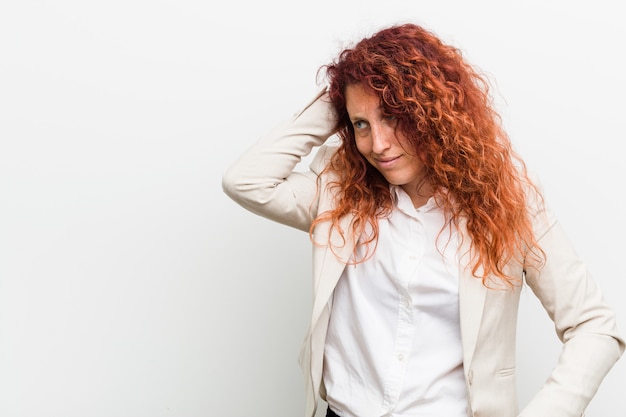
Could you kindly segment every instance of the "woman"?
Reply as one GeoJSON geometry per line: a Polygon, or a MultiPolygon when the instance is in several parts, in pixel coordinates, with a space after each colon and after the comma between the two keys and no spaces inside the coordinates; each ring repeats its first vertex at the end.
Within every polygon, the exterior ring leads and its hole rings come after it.
{"type": "Polygon", "coordinates": [[[223,175],[223,188],[230,197],[252,212],[310,233],[313,245],[314,298],[311,325],[300,355],[307,393],[306,417],[314,415],[320,397],[328,403],[327,416],[356,417],[381,416],[467,416],[506,417],[518,415],[515,380],[515,332],[520,291],[525,282],[535,293],[554,322],[563,347],[559,361],[544,386],[523,410],[519,416],[581,416],[605,375],[622,354],[625,344],[616,331],[615,316],[566,238],[553,214],[546,208],[541,193],[512,147],[490,102],[488,84],[463,58],[461,53],[418,25],[406,24],[386,28],[340,53],[336,60],[324,68],[330,85],[300,112],[257,142],[223,175]],[[308,172],[295,172],[295,166],[315,148],[319,147],[308,172]]]}

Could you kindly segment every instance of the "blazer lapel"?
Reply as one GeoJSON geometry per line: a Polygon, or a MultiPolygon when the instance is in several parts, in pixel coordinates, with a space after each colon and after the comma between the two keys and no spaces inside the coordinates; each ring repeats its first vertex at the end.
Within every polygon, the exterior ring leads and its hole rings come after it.
{"type": "MultiPolygon", "coordinates": [[[[335,245],[333,250],[328,245],[320,246],[314,246],[313,258],[314,262],[313,276],[314,280],[313,296],[313,308],[310,329],[310,366],[309,371],[315,395],[319,391],[322,378],[324,344],[330,317],[330,311],[329,304],[335,287],[354,249],[355,242],[347,232],[345,242],[334,230],[331,235],[331,240],[335,245]]],[[[320,225],[314,234],[320,236],[328,236],[329,230],[328,225],[320,225]]],[[[348,232],[353,216],[343,218],[340,225],[344,231],[348,232]]]]}
{"type": "MultiPolygon", "coordinates": [[[[331,241],[334,245],[333,250],[328,246],[319,246],[314,248],[314,269],[313,273],[314,281],[314,302],[312,316],[312,324],[316,323],[327,306],[336,285],[353,252],[356,242],[349,232],[353,216],[346,216],[340,221],[340,226],[345,232],[344,236],[346,241],[333,229],[331,233],[331,241]]],[[[315,235],[327,236],[329,229],[326,225],[316,232],[315,235]]]]}
{"type": "Polygon", "coordinates": [[[483,284],[481,279],[474,276],[471,270],[471,240],[466,231],[464,222],[462,222],[459,229],[460,235],[462,238],[459,250],[459,304],[460,324],[463,349],[464,362],[467,368],[472,360],[474,353],[483,316],[486,297],[487,293],[487,289],[483,284]]]}

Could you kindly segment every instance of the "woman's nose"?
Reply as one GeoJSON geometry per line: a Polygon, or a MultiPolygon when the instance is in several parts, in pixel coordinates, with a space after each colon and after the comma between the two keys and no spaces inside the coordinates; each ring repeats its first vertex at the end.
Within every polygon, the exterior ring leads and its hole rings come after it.
{"type": "Polygon", "coordinates": [[[387,126],[381,125],[372,126],[372,149],[374,153],[381,154],[390,147],[391,141],[394,134],[394,130],[387,126]]]}

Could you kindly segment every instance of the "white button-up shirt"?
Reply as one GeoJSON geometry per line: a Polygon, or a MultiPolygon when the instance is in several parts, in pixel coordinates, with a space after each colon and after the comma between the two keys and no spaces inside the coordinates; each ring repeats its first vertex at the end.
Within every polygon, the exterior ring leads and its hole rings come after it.
{"type": "MultiPolygon", "coordinates": [[[[457,231],[445,224],[445,215],[432,198],[422,207],[414,208],[410,198],[401,188],[393,186],[392,190],[398,203],[389,217],[379,219],[378,243],[374,253],[367,261],[346,267],[333,294],[332,310],[325,348],[324,365],[324,382],[330,407],[342,417],[403,417],[432,416],[467,417],[467,396],[463,372],[458,303],[457,231]]],[[[359,248],[358,257],[364,256],[365,248],[359,248]]]]}

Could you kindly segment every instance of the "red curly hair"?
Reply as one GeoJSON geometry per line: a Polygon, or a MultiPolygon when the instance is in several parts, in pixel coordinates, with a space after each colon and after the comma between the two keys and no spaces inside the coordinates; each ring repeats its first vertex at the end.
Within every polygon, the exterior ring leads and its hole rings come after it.
{"type": "Polygon", "coordinates": [[[525,190],[528,185],[538,193],[528,176],[524,162],[513,150],[509,139],[501,125],[499,116],[493,108],[486,79],[467,63],[458,49],[445,44],[434,34],[415,24],[403,24],[384,29],[340,53],[336,60],[324,67],[329,84],[329,96],[338,117],[338,135],[342,142],[325,170],[339,179],[331,185],[338,191],[336,206],[333,210],[319,215],[312,227],[323,221],[331,221],[334,229],[345,236],[339,225],[339,219],[348,214],[355,216],[351,232],[358,238],[368,224],[372,226],[373,236],[363,244],[375,244],[378,235],[377,218],[389,214],[394,206],[388,182],[357,150],[353,128],[346,109],[345,87],[359,83],[378,95],[385,115],[398,119],[397,129],[407,138],[413,154],[419,155],[424,165],[425,178],[433,189],[442,208],[450,220],[449,226],[458,226],[463,218],[471,241],[472,272],[485,281],[492,274],[511,285],[520,278],[507,276],[505,266],[512,260],[522,261],[529,247],[540,261],[543,254],[536,241],[527,209],[525,190]]]}

